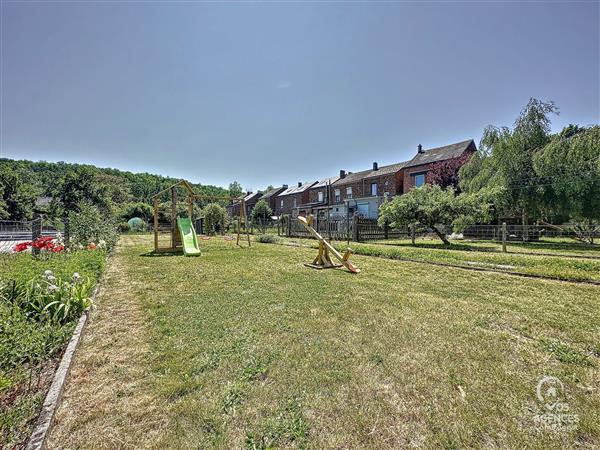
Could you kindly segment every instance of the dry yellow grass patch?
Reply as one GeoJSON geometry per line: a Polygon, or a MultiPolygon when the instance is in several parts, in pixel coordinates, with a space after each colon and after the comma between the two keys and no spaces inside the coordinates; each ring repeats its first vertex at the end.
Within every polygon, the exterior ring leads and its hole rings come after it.
{"type": "Polygon", "coordinates": [[[150,354],[146,333],[147,325],[136,296],[141,283],[133,276],[131,269],[124,264],[121,249],[131,246],[131,237],[122,239],[115,256],[111,258],[107,268],[103,287],[99,295],[69,376],[62,403],[57,412],[55,423],[49,442],[49,448],[131,448],[150,447],[165,425],[160,404],[148,384],[150,354]]]}

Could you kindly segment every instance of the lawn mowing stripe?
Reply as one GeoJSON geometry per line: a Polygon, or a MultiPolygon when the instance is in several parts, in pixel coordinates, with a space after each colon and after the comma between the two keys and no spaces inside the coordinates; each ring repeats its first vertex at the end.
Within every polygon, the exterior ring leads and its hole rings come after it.
{"type": "MultiPolygon", "coordinates": [[[[483,272],[489,272],[500,273],[515,276],[528,278],[541,279],[579,284],[587,284],[600,286],[600,281],[592,280],[580,280],[565,278],[555,277],[547,275],[534,274],[498,269],[467,266],[456,264],[419,260],[403,257],[396,257],[392,258],[384,255],[370,255],[353,251],[353,254],[363,256],[402,261],[446,267],[483,272]]],[[[295,247],[302,246],[306,248],[316,248],[311,245],[286,243],[284,242],[274,244],[295,247]]]]}

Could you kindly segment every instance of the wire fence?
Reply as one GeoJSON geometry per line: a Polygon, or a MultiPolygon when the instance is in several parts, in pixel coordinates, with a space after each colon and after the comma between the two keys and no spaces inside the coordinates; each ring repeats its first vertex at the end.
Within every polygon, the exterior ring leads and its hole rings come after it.
{"type": "Polygon", "coordinates": [[[50,222],[41,218],[37,218],[29,221],[18,221],[0,220],[0,253],[8,253],[13,252],[16,245],[22,242],[30,241],[34,239],[34,234],[37,236],[50,236],[55,237],[64,230],[64,225],[59,223],[50,222]]]}

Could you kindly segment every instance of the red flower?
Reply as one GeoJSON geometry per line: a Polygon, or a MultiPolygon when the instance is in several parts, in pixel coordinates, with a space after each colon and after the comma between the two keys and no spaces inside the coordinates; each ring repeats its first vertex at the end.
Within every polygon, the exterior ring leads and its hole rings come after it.
{"type": "Polygon", "coordinates": [[[15,245],[14,250],[16,252],[21,252],[25,250],[30,246],[32,245],[32,241],[29,241],[25,242],[19,243],[15,245]]]}
{"type": "Polygon", "coordinates": [[[54,253],[58,253],[63,251],[65,247],[63,246],[65,245],[57,245],[59,246],[54,246],[49,250],[52,251],[54,253]]]}

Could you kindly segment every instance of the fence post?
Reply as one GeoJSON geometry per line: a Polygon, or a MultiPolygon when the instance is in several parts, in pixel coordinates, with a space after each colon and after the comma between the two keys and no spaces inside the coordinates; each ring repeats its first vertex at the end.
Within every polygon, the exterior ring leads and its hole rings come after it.
{"type": "Polygon", "coordinates": [[[353,217],[353,239],[355,242],[359,242],[360,240],[359,220],[359,218],[357,214],[356,213],[353,217]]]}
{"type": "Polygon", "coordinates": [[[507,227],[506,222],[503,222],[502,225],[502,252],[506,253],[506,243],[507,231],[507,227]]]}
{"type": "Polygon", "coordinates": [[[69,248],[70,246],[70,227],[69,218],[65,217],[62,219],[64,227],[63,239],[65,248],[69,248]]]}
{"type": "Polygon", "coordinates": [[[389,236],[389,225],[387,219],[384,223],[384,239],[386,239],[387,240],[389,236]]]}
{"type": "Polygon", "coordinates": [[[291,237],[291,215],[289,215],[286,217],[287,225],[287,236],[290,237],[291,237]]]}
{"type": "MultiPolygon", "coordinates": [[[[32,224],[32,242],[42,236],[42,219],[41,215],[36,213],[33,217],[32,224]]],[[[32,252],[34,256],[39,256],[41,250],[32,246],[32,252]]]]}

